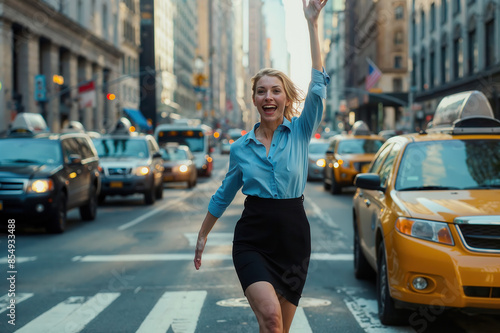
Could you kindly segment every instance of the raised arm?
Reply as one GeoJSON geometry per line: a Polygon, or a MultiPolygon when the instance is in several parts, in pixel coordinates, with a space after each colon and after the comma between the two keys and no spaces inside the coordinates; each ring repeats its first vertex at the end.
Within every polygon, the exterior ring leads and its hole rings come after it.
{"type": "Polygon", "coordinates": [[[326,4],[328,0],[302,0],[303,4],[304,15],[308,23],[308,27],[310,40],[311,53],[312,63],[312,68],[322,71],[323,67],[320,48],[318,28],[318,18],[321,11],[326,4]],[[305,3],[308,1],[308,4],[305,3]]]}

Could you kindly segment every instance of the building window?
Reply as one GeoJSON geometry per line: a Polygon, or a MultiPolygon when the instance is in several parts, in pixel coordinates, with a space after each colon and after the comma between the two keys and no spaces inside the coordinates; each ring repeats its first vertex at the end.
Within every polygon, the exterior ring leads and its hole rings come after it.
{"type": "Polygon", "coordinates": [[[402,31],[396,31],[394,37],[394,44],[397,45],[402,45],[404,42],[404,35],[402,31]]]}
{"type": "Polygon", "coordinates": [[[470,31],[469,30],[468,39],[468,68],[469,74],[472,74],[478,71],[478,47],[477,34],[475,29],[470,31]]]}
{"type": "Polygon", "coordinates": [[[416,26],[416,21],[414,17],[412,20],[411,32],[412,36],[412,45],[415,46],[416,44],[417,39],[416,36],[416,31],[417,27],[416,26]]]}
{"type": "Polygon", "coordinates": [[[429,85],[431,89],[434,88],[435,84],[435,53],[433,49],[430,54],[430,66],[429,85]]]}
{"type": "Polygon", "coordinates": [[[82,4],[82,0],[78,0],[77,5],[77,22],[82,26],[84,25],[83,12],[82,4]]]}
{"type": "Polygon", "coordinates": [[[393,81],[393,92],[402,92],[403,90],[403,80],[400,78],[394,78],[393,81]]]}
{"type": "Polygon", "coordinates": [[[421,14],[421,18],[420,22],[421,26],[421,38],[423,39],[425,36],[425,13],[422,9],[421,14]]]}
{"type": "Polygon", "coordinates": [[[395,19],[398,20],[403,20],[404,18],[404,7],[401,5],[395,8],[395,19]]]}
{"type": "Polygon", "coordinates": [[[495,63],[495,48],[496,44],[495,37],[495,20],[493,19],[486,23],[485,28],[486,56],[486,67],[490,67],[494,65],[495,63]]]}
{"type": "Polygon", "coordinates": [[[454,77],[455,79],[463,77],[463,55],[462,46],[463,42],[461,37],[454,39],[453,46],[453,71],[454,77]]]}
{"type": "Polygon", "coordinates": [[[103,4],[102,9],[102,24],[103,38],[107,40],[108,38],[108,13],[106,4],[103,4]]]}
{"type": "Polygon", "coordinates": [[[426,90],[427,86],[426,81],[425,71],[426,63],[425,58],[425,54],[423,51],[421,55],[420,74],[421,83],[420,85],[421,91],[426,90]]]}
{"type": "Polygon", "coordinates": [[[440,65],[441,71],[441,83],[443,84],[447,82],[449,82],[450,77],[449,72],[449,66],[448,49],[447,45],[442,45],[441,50],[441,61],[440,65]]]}
{"type": "Polygon", "coordinates": [[[447,23],[448,13],[448,0],[442,0],[441,9],[441,23],[443,24],[447,23]]]}
{"type": "Polygon", "coordinates": [[[416,87],[417,85],[417,80],[416,76],[418,64],[417,63],[417,58],[415,54],[412,59],[412,65],[411,80],[411,87],[416,87]]]}
{"type": "Polygon", "coordinates": [[[436,26],[436,12],[435,3],[432,3],[430,9],[430,28],[431,32],[435,30],[436,26]]]}
{"type": "Polygon", "coordinates": [[[453,14],[456,15],[460,13],[461,11],[461,0],[453,0],[453,14]]]}
{"type": "Polygon", "coordinates": [[[394,68],[398,68],[396,69],[402,68],[403,59],[402,56],[395,56],[394,59],[394,68]]]}

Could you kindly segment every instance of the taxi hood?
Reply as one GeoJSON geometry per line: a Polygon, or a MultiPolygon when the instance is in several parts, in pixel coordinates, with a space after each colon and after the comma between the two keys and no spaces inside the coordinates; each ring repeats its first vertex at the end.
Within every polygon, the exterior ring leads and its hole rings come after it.
{"type": "Polygon", "coordinates": [[[480,190],[427,191],[407,191],[393,192],[396,200],[402,208],[406,210],[410,217],[451,223],[455,217],[462,216],[495,215],[500,215],[500,189],[484,189],[480,190]]]}

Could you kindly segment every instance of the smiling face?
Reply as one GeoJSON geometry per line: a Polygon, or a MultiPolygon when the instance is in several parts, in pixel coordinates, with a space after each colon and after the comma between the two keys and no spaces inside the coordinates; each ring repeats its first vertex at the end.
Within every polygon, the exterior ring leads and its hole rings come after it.
{"type": "Polygon", "coordinates": [[[258,80],[255,86],[254,93],[252,97],[254,105],[256,106],[260,115],[262,123],[267,123],[276,125],[276,126],[282,123],[284,115],[285,107],[289,105],[290,103],[287,98],[282,82],[278,77],[265,75],[258,80]]]}

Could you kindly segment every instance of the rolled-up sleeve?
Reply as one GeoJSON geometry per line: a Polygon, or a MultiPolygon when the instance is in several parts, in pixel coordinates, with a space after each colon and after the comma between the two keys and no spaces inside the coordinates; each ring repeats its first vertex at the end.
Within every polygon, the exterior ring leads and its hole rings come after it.
{"type": "Polygon", "coordinates": [[[318,126],[321,121],[323,110],[323,99],[325,99],[327,94],[326,88],[330,81],[330,78],[324,69],[322,72],[312,68],[311,80],[306,98],[304,103],[304,107],[300,117],[299,118],[299,123],[305,136],[309,139],[318,126]]]}
{"type": "Polygon", "coordinates": [[[222,184],[211,198],[208,208],[208,211],[214,216],[218,218],[222,216],[222,215],[233,200],[236,194],[243,184],[242,179],[242,175],[241,171],[237,162],[237,157],[235,153],[231,152],[230,155],[230,159],[229,168],[223,181],[222,184]]]}

